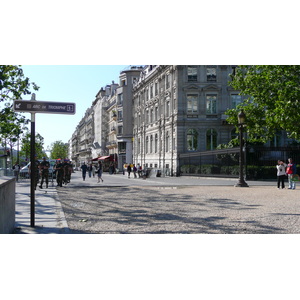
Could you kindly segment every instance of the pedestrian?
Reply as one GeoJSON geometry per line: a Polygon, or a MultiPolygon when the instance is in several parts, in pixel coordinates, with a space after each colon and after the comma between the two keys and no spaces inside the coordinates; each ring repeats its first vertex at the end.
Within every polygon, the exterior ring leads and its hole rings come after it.
{"type": "Polygon", "coordinates": [[[134,178],[137,178],[136,172],[137,174],[137,169],[135,165],[133,165],[133,170],[134,178]]]}
{"type": "Polygon", "coordinates": [[[40,163],[39,161],[36,157],[36,154],[35,156],[35,174],[32,174],[31,169],[31,162],[29,166],[29,167],[28,171],[29,169],[29,173],[32,181],[33,179],[34,181],[34,186],[36,191],[37,184],[39,183],[39,167],[40,163]]]}
{"type": "Polygon", "coordinates": [[[92,164],[90,164],[88,168],[89,179],[90,177],[91,179],[92,173],[92,164]]]}
{"type": "Polygon", "coordinates": [[[131,170],[131,166],[129,163],[127,167],[128,178],[130,178],[130,174],[132,169],[131,170]]]}
{"type": "Polygon", "coordinates": [[[284,182],[286,175],[286,166],[287,166],[282,160],[278,160],[278,164],[276,165],[277,171],[277,186],[279,190],[280,188],[280,182],[281,184],[281,188],[283,189],[285,188],[285,184],[284,182]]]}
{"type": "Polygon", "coordinates": [[[54,167],[56,174],[56,176],[57,186],[63,187],[62,186],[64,175],[64,167],[62,162],[61,159],[57,159],[56,162],[55,166],[54,167]]]}
{"type": "Polygon", "coordinates": [[[293,177],[296,173],[296,165],[293,161],[292,158],[290,158],[288,159],[288,163],[287,167],[286,172],[288,176],[289,188],[287,189],[295,189],[296,185],[294,179],[293,181],[293,177]]]}
{"type": "Polygon", "coordinates": [[[137,170],[139,178],[143,177],[142,176],[142,168],[138,163],[137,168],[137,170]]]}
{"type": "Polygon", "coordinates": [[[96,173],[97,173],[98,177],[98,182],[99,184],[100,180],[103,182],[102,176],[103,168],[102,163],[100,160],[98,164],[98,169],[96,173]]]}
{"type": "Polygon", "coordinates": [[[82,173],[83,181],[85,181],[87,169],[89,168],[87,166],[84,161],[82,167],[81,165],[82,173]]]}
{"type": "Polygon", "coordinates": [[[41,162],[39,166],[41,174],[42,180],[41,178],[41,183],[39,187],[40,188],[42,189],[43,187],[42,188],[45,179],[46,187],[47,188],[48,188],[48,184],[49,172],[50,165],[49,161],[46,160],[46,157],[43,157],[43,161],[41,162]]]}
{"type": "Polygon", "coordinates": [[[20,167],[20,166],[17,161],[13,167],[12,166],[14,174],[14,175],[16,179],[16,182],[18,182],[20,167]]]}
{"type": "Polygon", "coordinates": [[[92,165],[92,171],[93,179],[95,177],[95,173],[96,169],[94,165],[92,165]]]}

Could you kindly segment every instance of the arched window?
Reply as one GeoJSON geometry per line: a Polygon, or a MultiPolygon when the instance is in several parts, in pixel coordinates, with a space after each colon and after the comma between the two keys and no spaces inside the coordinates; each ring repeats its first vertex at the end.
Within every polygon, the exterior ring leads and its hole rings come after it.
{"type": "Polygon", "coordinates": [[[206,138],[206,149],[208,150],[212,150],[216,149],[217,145],[217,133],[215,129],[209,129],[208,131],[207,129],[206,138]]]}
{"type": "Polygon", "coordinates": [[[198,146],[198,133],[196,129],[188,129],[187,134],[187,150],[189,151],[193,151],[197,150],[198,146]]]}
{"type": "Polygon", "coordinates": [[[157,153],[158,147],[158,136],[159,135],[155,134],[155,153],[157,153]]]}

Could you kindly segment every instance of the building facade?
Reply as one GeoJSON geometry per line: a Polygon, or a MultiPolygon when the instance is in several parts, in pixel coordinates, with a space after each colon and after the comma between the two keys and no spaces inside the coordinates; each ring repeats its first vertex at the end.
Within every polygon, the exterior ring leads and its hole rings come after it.
{"type": "Polygon", "coordinates": [[[242,98],[239,94],[228,86],[229,76],[235,66],[187,66],[175,65],[163,66],[147,66],[142,72],[138,82],[134,85],[133,94],[133,113],[134,117],[133,136],[134,140],[133,163],[141,165],[145,168],[151,168],[160,169],[165,175],[176,175],[179,170],[179,155],[184,153],[211,150],[215,149],[219,143],[228,143],[231,139],[234,128],[226,123],[225,111],[241,102],[242,98]]]}

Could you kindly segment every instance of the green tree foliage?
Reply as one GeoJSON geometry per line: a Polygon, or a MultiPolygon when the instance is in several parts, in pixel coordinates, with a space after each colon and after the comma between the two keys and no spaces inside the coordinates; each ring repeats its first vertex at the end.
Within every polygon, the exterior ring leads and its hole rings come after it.
{"type": "Polygon", "coordinates": [[[248,134],[248,140],[251,142],[265,142],[269,140],[280,130],[285,130],[290,138],[300,139],[300,80],[300,66],[294,65],[261,65],[259,66],[240,66],[236,68],[235,73],[231,75],[232,80],[229,84],[236,90],[239,90],[241,95],[250,96],[244,102],[233,109],[227,110],[226,114],[229,116],[227,120],[228,124],[233,124],[237,126],[237,115],[242,107],[247,117],[247,125],[246,129],[248,134]]]}
{"type": "MultiPolygon", "coordinates": [[[[31,134],[27,132],[27,133],[24,134],[21,140],[22,145],[21,148],[20,155],[30,160],[31,144],[31,134]]],[[[35,139],[35,152],[38,160],[39,159],[43,159],[41,158],[45,156],[44,150],[43,152],[44,143],[44,139],[41,135],[37,133],[35,139]]]]}
{"type": "Polygon", "coordinates": [[[30,87],[32,86],[34,90],[38,90],[39,88],[35,83],[31,83],[28,77],[25,77],[22,69],[20,66],[6,65],[0,65],[0,137],[6,141],[14,142],[19,136],[23,131],[28,121],[23,115],[13,112],[13,99],[22,99],[22,96],[25,95],[31,94],[30,87]]]}
{"type": "Polygon", "coordinates": [[[68,145],[64,143],[61,141],[55,141],[51,146],[51,158],[54,159],[63,159],[68,157],[68,145]]]}

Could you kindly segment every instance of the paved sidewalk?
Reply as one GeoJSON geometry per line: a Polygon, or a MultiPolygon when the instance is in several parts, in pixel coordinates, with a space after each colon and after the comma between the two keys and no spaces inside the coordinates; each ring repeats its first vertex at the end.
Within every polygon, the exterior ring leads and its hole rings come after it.
{"type": "Polygon", "coordinates": [[[30,202],[31,198],[30,187],[30,180],[24,180],[16,183],[16,228],[15,233],[20,234],[65,234],[70,233],[60,202],[58,201],[58,197],[56,187],[49,184],[49,189],[41,189],[37,188],[35,195],[35,227],[31,227],[30,202]]]}

